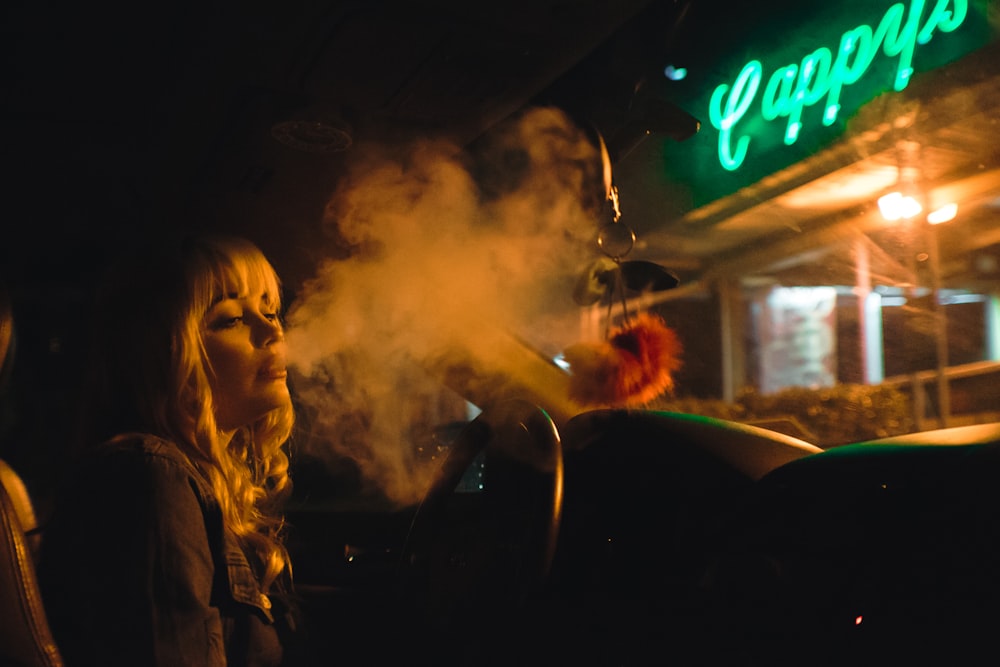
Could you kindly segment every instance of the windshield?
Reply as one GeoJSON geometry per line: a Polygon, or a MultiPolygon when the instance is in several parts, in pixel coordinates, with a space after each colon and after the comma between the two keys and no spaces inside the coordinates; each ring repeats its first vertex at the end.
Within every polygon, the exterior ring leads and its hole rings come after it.
{"type": "MultiPolygon", "coordinates": [[[[9,41],[17,89],[6,104],[25,132],[11,134],[8,154],[20,167],[9,183],[22,243],[4,243],[4,265],[19,322],[18,401],[67,407],[84,352],[90,288],[109,259],[151,233],[212,229],[239,232],[259,244],[284,279],[291,387],[301,410],[303,455],[346,460],[356,483],[407,503],[418,497],[458,428],[498,400],[523,397],[543,407],[559,426],[581,412],[609,406],[697,414],[773,429],[823,448],[936,428],[996,421],[1000,351],[1000,155],[995,142],[1000,90],[994,0],[789,2],[581,2],[571,22],[560,3],[542,3],[529,14],[395,3],[382,14],[365,5],[278,18],[256,7],[219,21],[190,20],[148,26],[142,39],[113,30],[98,12],[50,16],[25,2],[9,41]]],[[[7,431],[59,450],[71,429],[21,411],[7,431]]]]}

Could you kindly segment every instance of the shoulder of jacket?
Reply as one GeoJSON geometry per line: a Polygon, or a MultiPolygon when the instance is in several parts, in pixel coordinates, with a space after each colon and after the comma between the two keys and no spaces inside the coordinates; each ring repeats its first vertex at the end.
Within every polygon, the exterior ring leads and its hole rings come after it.
{"type": "Polygon", "coordinates": [[[196,468],[185,453],[180,448],[177,444],[167,439],[148,433],[123,433],[100,444],[95,452],[98,457],[129,458],[150,463],[174,464],[184,469],[195,477],[201,477],[196,468]]]}

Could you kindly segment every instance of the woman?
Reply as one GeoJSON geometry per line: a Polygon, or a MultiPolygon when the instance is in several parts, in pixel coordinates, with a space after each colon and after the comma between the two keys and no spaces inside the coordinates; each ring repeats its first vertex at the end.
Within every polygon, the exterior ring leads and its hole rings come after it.
{"type": "Polygon", "coordinates": [[[274,270],[257,246],[238,238],[208,237],[188,240],[173,251],[142,252],[111,273],[94,309],[93,376],[87,383],[85,446],[67,470],[61,502],[44,536],[42,568],[45,598],[58,644],[69,665],[170,665],[280,665],[289,617],[286,600],[290,567],[279,507],[291,489],[285,445],[294,422],[285,369],[286,346],[280,318],[280,282],[274,270]]]}

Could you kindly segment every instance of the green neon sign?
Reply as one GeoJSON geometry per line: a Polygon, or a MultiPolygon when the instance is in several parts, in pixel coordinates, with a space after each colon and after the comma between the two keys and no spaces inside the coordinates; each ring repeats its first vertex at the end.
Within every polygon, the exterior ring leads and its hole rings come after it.
{"type": "Polygon", "coordinates": [[[923,22],[925,0],[911,0],[908,10],[903,3],[895,3],[887,10],[876,28],[864,24],[843,33],[835,56],[828,47],[821,47],[803,57],[799,64],[789,64],[775,70],[762,87],[765,77],[764,67],[759,60],[748,61],[732,84],[721,84],[715,88],[710,100],[709,117],[711,123],[718,131],[718,158],[725,169],[735,171],[744,163],[752,137],[739,131],[739,125],[755,104],[759,104],[760,116],[767,122],[785,118],[784,144],[795,144],[803,127],[802,110],[824,101],[823,124],[829,126],[835,122],[840,111],[840,95],[844,88],[858,82],[868,70],[880,50],[889,58],[898,58],[892,89],[900,92],[907,86],[913,73],[912,62],[916,46],[928,44],[936,32],[952,32],[962,24],[968,13],[968,0],[938,0],[923,22]]]}

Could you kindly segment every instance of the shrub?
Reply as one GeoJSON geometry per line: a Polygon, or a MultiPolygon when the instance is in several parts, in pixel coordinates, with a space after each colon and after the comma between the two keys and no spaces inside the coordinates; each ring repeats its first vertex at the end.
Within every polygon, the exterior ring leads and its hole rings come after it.
{"type": "Polygon", "coordinates": [[[654,409],[702,415],[744,423],[784,420],[794,421],[808,432],[813,443],[821,447],[828,447],[907,433],[913,431],[912,414],[908,395],[894,387],[879,385],[840,384],[833,387],[817,389],[793,387],[775,393],[763,394],[752,388],[743,389],[732,403],[720,400],[689,397],[663,398],[648,407],[654,409]]]}

